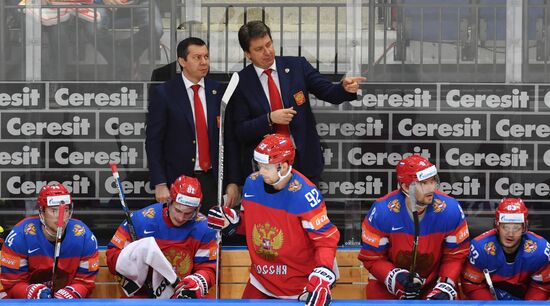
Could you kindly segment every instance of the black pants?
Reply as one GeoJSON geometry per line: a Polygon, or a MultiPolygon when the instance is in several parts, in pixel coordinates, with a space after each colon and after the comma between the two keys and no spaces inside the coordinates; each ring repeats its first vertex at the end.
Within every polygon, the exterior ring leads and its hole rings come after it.
{"type": "Polygon", "coordinates": [[[198,171],[194,172],[194,176],[198,179],[200,183],[203,196],[202,203],[200,208],[200,212],[206,216],[207,216],[209,209],[217,204],[217,181],[214,175],[214,171],[212,170],[206,172],[198,171]]]}

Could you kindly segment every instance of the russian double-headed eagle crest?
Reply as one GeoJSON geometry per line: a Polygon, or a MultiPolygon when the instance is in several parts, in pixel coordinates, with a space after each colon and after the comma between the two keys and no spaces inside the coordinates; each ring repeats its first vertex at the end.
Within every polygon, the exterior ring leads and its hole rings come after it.
{"type": "Polygon", "coordinates": [[[164,251],[164,253],[167,259],[171,264],[174,268],[176,273],[180,279],[190,274],[191,270],[191,257],[186,253],[181,250],[174,248],[169,248],[168,250],[164,251]]]}
{"type": "Polygon", "coordinates": [[[279,255],[278,250],[282,247],[284,240],[284,235],[282,231],[276,227],[268,223],[264,224],[254,224],[252,231],[252,239],[255,249],[256,253],[261,257],[267,260],[270,260],[279,255]]]}

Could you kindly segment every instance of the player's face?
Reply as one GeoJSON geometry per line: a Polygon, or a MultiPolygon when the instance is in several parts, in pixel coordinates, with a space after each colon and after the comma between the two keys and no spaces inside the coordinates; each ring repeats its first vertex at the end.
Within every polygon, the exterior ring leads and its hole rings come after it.
{"type": "MultiPolygon", "coordinates": [[[[45,207],[42,214],[44,219],[45,224],[51,232],[55,233],[57,230],[57,222],[59,214],[59,206],[54,206],[52,207],[45,207]]],[[[65,206],[64,215],[64,221],[63,230],[65,229],[66,225],[72,214],[72,205],[67,205],[65,206]]]]}
{"type": "Polygon", "coordinates": [[[515,252],[521,241],[522,233],[523,235],[524,228],[523,224],[519,223],[500,223],[498,227],[498,234],[499,240],[503,248],[506,253],[511,253],[515,252]]]}
{"type": "Polygon", "coordinates": [[[436,190],[438,185],[438,181],[436,177],[432,177],[425,180],[416,183],[416,194],[417,204],[423,206],[432,204],[433,199],[435,190],[436,190]]]}
{"type": "Polygon", "coordinates": [[[201,46],[195,45],[190,45],[188,48],[188,54],[186,59],[178,57],[178,62],[183,68],[183,72],[186,77],[192,82],[197,83],[205,76],[206,76],[209,70],[209,54],[208,49],[205,45],[201,46]]]}
{"type": "Polygon", "coordinates": [[[278,172],[279,170],[280,164],[273,164],[257,163],[259,170],[260,175],[262,175],[264,182],[268,184],[273,184],[279,180],[278,172]]]}
{"type": "Polygon", "coordinates": [[[267,69],[273,64],[275,57],[275,51],[273,46],[273,42],[267,34],[262,37],[250,39],[250,45],[248,51],[244,53],[250,61],[255,65],[263,69],[267,69]]]}
{"type": "Polygon", "coordinates": [[[169,207],[169,216],[171,221],[173,225],[177,227],[181,226],[187,222],[195,217],[197,208],[172,202],[169,207]]]}

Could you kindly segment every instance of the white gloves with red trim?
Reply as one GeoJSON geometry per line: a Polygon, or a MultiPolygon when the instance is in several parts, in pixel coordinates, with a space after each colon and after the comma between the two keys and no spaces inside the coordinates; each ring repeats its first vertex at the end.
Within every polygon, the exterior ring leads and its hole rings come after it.
{"type": "Polygon", "coordinates": [[[303,293],[297,299],[304,302],[306,306],[326,306],[330,305],[332,299],[331,294],[331,289],[336,281],[336,277],[333,271],[327,267],[323,266],[315,268],[309,276],[309,281],[305,288],[303,293]]]}
{"type": "Polygon", "coordinates": [[[175,288],[175,291],[171,298],[174,299],[195,299],[204,297],[208,292],[208,285],[205,277],[197,273],[186,276],[186,277],[181,280],[175,288]]]}

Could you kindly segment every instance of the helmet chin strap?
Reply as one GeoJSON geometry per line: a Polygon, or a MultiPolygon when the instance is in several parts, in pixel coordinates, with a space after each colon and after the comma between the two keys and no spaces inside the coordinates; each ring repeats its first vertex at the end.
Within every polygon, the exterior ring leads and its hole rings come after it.
{"type": "Polygon", "coordinates": [[[54,232],[52,233],[49,229],[44,220],[43,214],[42,211],[39,211],[39,215],[41,223],[43,227],[43,229],[46,233],[48,235],[51,237],[56,237],[56,233],[54,232]]]}
{"type": "Polygon", "coordinates": [[[277,174],[279,178],[275,183],[269,185],[276,186],[278,184],[287,177],[291,174],[292,166],[293,165],[289,165],[289,168],[287,173],[283,176],[282,176],[280,171],[281,167],[279,165],[279,168],[277,172],[277,174]]]}

